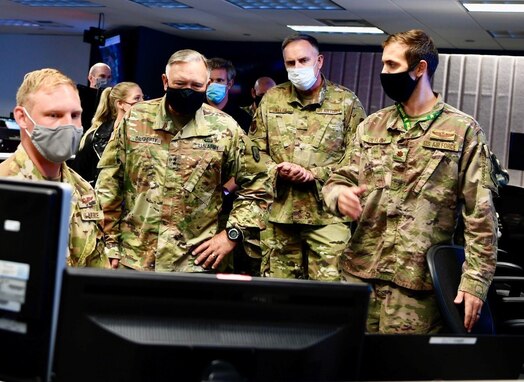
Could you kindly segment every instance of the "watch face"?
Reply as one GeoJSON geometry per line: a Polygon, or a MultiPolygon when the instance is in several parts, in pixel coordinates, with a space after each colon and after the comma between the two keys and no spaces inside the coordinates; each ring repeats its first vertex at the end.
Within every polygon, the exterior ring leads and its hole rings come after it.
{"type": "Polygon", "coordinates": [[[240,231],[238,229],[234,228],[230,228],[227,232],[228,238],[233,241],[234,241],[238,240],[240,235],[240,231]]]}

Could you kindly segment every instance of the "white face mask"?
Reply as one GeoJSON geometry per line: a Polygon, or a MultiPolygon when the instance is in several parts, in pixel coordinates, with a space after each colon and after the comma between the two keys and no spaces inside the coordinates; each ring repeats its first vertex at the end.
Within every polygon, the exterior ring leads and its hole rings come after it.
{"type": "Polygon", "coordinates": [[[288,78],[294,86],[300,90],[305,91],[309,90],[316,83],[317,79],[315,72],[316,64],[315,65],[306,67],[296,68],[291,68],[287,69],[288,74],[288,78]]]}
{"type": "Polygon", "coordinates": [[[34,125],[33,132],[30,134],[27,129],[23,128],[30,138],[33,144],[43,157],[49,161],[55,163],[61,163],[69,159],[77,152],[80,141],[84,130],[73,125],[64,125],[51,128],[36,124],[24,107],[24,112],[34,125]]]}

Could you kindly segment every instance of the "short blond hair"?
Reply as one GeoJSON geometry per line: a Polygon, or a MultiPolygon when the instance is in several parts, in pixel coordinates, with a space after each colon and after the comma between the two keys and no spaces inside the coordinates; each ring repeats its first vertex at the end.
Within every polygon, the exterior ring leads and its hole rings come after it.
{"type": "Polygon", "coordinates": [[[37,70],[27,73],[24,77],[23,81],[18,90],[16,96],[16,101],[18,106],[28,107],[32,106],[29,100],[30,95],[43,88],[55,88],[61,85],[69,85],[77,91],[75,82],[71,79],[56,69],[48,68],[37,70]]]}

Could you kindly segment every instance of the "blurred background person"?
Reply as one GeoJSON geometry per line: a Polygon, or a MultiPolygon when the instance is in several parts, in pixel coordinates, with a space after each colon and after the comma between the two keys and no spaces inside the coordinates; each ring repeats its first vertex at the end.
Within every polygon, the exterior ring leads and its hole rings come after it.
{"type": "Polygon", "coordinates": [[[81,104],[83,110],[81,119],[84,132],[91,126],[91,121],[97,108],[100,98],[102,90],[106,87],[110,85],[112,77],[112,70],[108,65],[102,62],[98,62],[92,66],[89,70],[87,78],[88,80],[88,86],[77,84],[77,88],[80,96],[81,104]]]}
{"type": "Polygon", "coordinates": [[[81,141],[79,150],[71,166],[76,171],[94,187],[98,174],[97,165],[100,158],[114,129],[131,107],[138,102],[143,101],[143,93],[139,85],[133,82],[122,82],[113,87],[105,88],[101,95],[100,101],[90,127],[86,132],[81,141]]]}
{"type": "Polygon", "coordinates": [[[276,86],[276,82],[270,77],[265,76],[257,79],[251,91],[251,95],[253,99],[253,103],[241,108],[253,117],[258,106],[262,98],[267,91],[273,87],[276,86]]]}
{"type": "Polygon", "coordinates": [[[240,126],[247,134],[252,120],[252,117],[229,97],[230,90],[233,86],[236,75],[236,70],[231,61],[221,58],[216,57],[207,60],[210,71],[210,83],[207,88],[206,92],[206,96],[208,104],[230,115],[240,126]]]}

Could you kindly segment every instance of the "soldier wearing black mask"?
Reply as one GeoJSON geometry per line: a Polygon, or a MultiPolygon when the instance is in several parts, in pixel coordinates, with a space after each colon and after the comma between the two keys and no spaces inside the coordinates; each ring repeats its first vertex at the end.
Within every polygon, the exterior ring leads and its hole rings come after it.
{"type": "Polygon", "coordinates": [[[147,271],[174,272],[196,272],[224,270],[228,263],[228,254],[245,240],[251,243],[264,221],[264,210],[271,197],[265,188],[268,183],[265,162],[236,122],[228,115],[205,103],[205,92],[210,80],[206,57],[193,50],[181,50],[171,55],[162,78],[166,93],[164,97],[139,103],[132,108],[116,129],[99,162],[100,173],[96,188],[104,212],[105,224],[106,252],[113,268],[125,268],[147,271]],[[232,177],[237,180],[239,201],[234,205],[224,229],[218,227],[218,215],[222,201],[222,190],[225,182],[232,177]]]}
{"type": "Polygon", "coordinates": [[[453,302],[464,312],[463,326],[468,333],[477,322],[495,270],[497,247],[497,223],[493,201],[497,188],[496,177],[487,140],[477,120],[443,101],[442,95],[433,91],[431,79],[438,65],[438,51],[431,38],[422,30],[411,30],[390,35],[383,44],[381,80],[384,92],[397,103],[368,116],[359,126],[345,166],[338,167],[323,187],[324,200],[331,211],[359,221],[352,235],[350,243],[340,260],[341,276],[346,281],[362,280],[372,285],[368,314],[367,331],[391,334],[430,334],[439,332],[443,326],[426,258],[427,251],[434,245],[452,242],[462,235],[465,243],[465,258],[460,283],[453,302]],[[463,232],[456,231],[459,218],[464,222],[463,232]]]}

